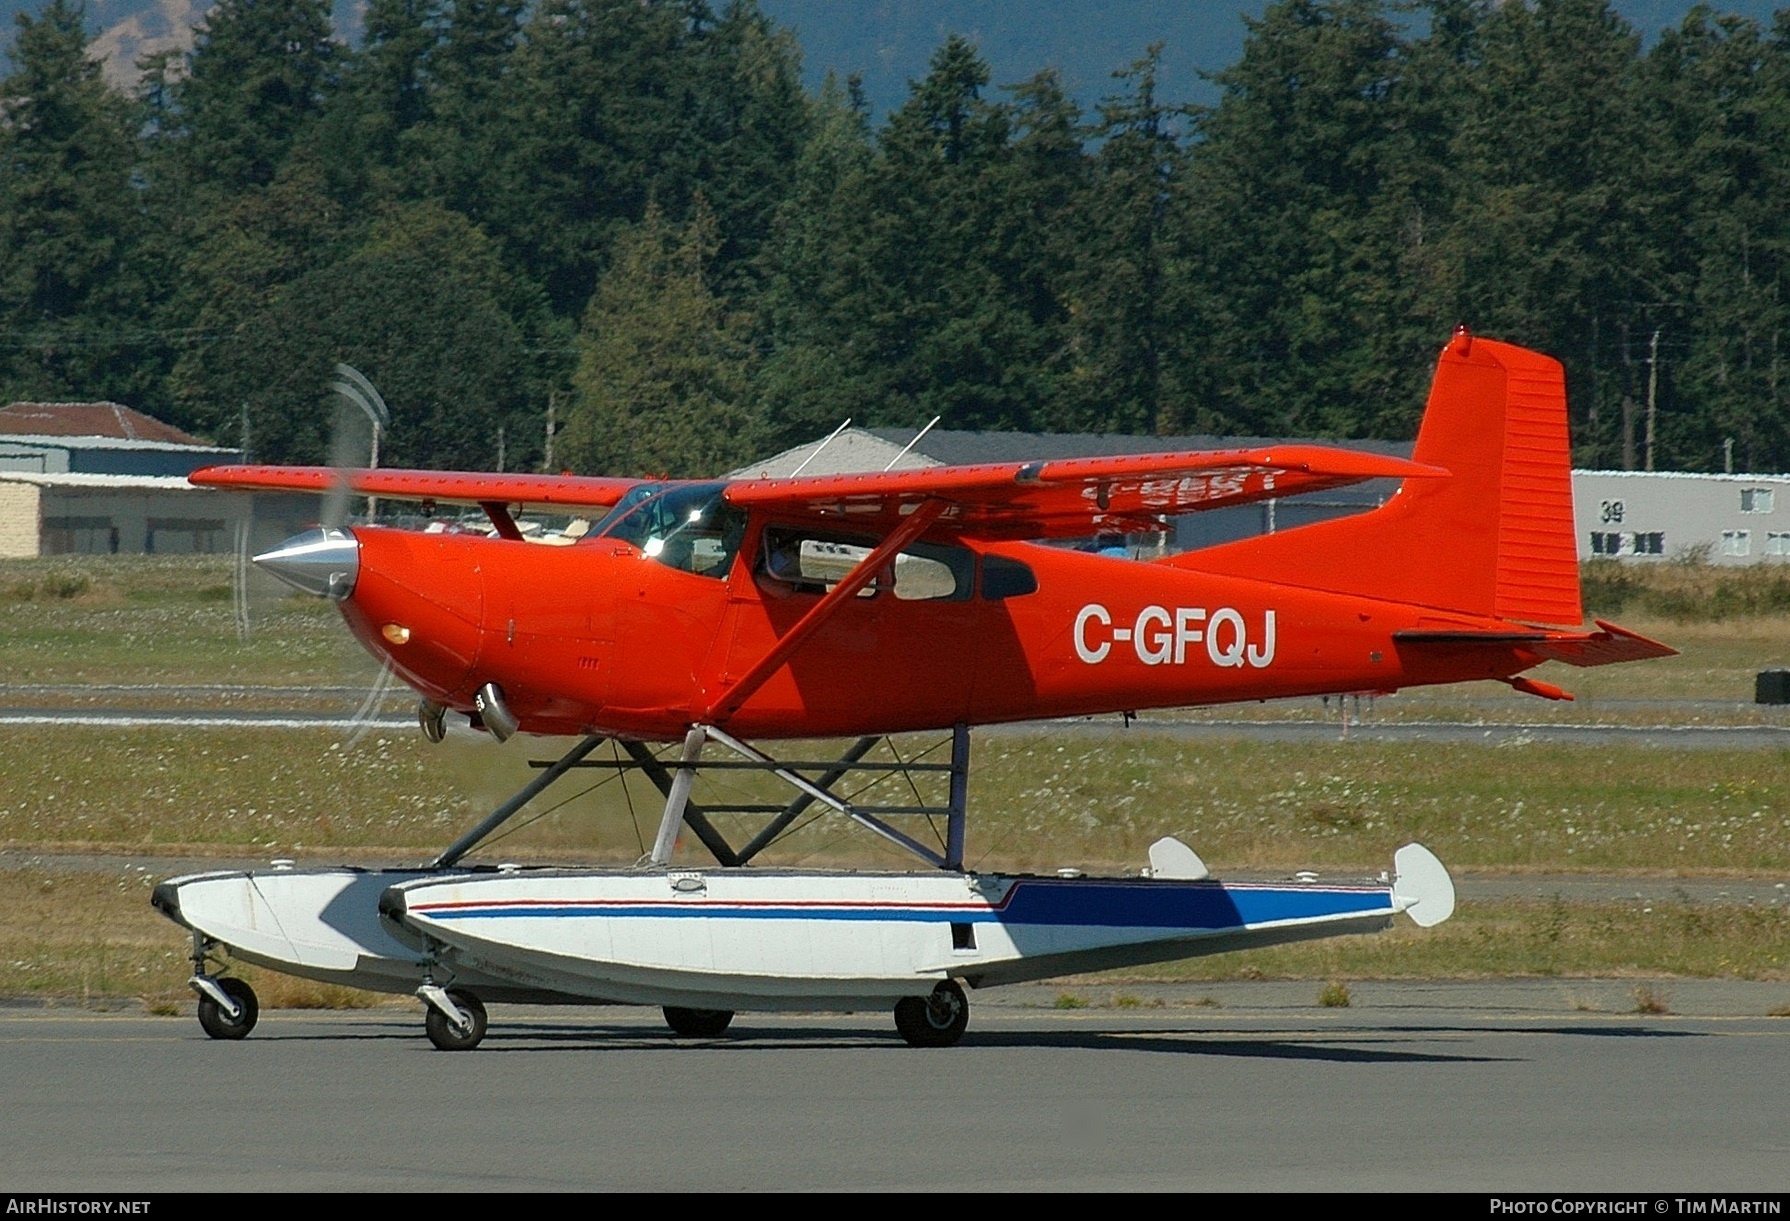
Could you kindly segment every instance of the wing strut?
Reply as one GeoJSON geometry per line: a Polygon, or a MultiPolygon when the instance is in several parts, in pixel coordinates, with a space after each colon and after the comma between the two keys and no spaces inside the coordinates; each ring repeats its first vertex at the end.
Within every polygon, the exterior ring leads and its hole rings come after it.
{"type": "Polygon", "coordinates": [[[901,550],[918,538],[946,510],[947,502],[936,497],[920,502],[917,508],[810,610],[738,681],[702,712],[697,721],[711,725],[723,723],[789,660],[798,648],[840,608],[881,573],[901,550]]]}

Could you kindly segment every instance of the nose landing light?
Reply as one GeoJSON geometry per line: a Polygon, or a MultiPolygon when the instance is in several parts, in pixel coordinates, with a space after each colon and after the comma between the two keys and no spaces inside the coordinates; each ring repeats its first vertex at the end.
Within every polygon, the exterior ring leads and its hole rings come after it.
{"type": "Polygon", "coordinates": [[[273,550],[254,557],[256,565],[286,583],[304,592],[342,602],[352,593],[358,575],[359,543],[351,533],[340,528],[324,527],[304,532],[287,540],[273,550]]]}

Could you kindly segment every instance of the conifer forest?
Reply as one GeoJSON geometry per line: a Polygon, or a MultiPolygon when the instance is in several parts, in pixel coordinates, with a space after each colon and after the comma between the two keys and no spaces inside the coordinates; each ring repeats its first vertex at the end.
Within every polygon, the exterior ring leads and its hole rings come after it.
{"type": "Polygon", "coordinates": [[[1242,56],[1218,74],[1215,105],[1174,105],[1160,97],[1152,46],[1084,109],[1053,73],[998,82],[969,40],[945,38],[900,105],[876,117],[851,78],[804,89],[796,37],[744,0],[369,0],[358,45],[336,38],[326,0],[219,0],[188,49],[147,60],[129,93],[107,83],[79,0],[52,0],[20,19],[0,97],[0,400],[116,399],[265,461],[323,461],[328,443],[330,369],[346,360],[377,383],[392,412],[382,465],[705,476],[854,423],[980,429],[1410,439],[1437,351],[1455,325],[1543,350],[1566,364],[1578,465],[1669,470],[1790,470],[1790,10],[1772,28],[1704,6],[1647,43],[1603,0],[1280,0],[1251,20],[1242,56]]]}

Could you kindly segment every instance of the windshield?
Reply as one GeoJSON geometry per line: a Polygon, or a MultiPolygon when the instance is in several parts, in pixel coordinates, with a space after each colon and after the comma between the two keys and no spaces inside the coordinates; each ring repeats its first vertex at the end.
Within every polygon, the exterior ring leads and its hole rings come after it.
{"type": "Polygon", "coordinates": [[[618,521],[647,499],[664,490],[667,485],[656,482],[643,482],[631,488],[587,533],[588,538],[602,537],[618,521]]]}
{"type": "Polygon", "coordinates": [[[602,536],[628,542],[654,561],[695,574],[719,578],[725,576],[745,532],[746,513],[724,503],[722,483],[674,486],[638,503],[630,511],[622,512],[626,499],[611,516],[613,520],[602,536]]]}

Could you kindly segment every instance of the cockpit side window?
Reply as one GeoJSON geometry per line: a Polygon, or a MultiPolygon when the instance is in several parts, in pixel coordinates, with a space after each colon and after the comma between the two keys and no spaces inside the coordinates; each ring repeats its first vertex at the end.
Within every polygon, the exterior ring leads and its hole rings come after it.
{"type": "Polygon", "coordinates": [[[603,533],[603,537],[627,542],[658,563],[697,575],[724,579],[744,536],[748,515],[725,502],[722,483],[675,486],[643,501],[616,520],[603,533]]]}

